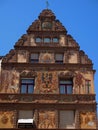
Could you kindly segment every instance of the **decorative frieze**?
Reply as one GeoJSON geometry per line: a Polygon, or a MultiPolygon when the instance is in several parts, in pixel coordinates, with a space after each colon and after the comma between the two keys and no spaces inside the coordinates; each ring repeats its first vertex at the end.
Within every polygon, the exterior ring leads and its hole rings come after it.
{"type": "Polygon", "coordinates": [[[7,95],[3,94],[0,94],[0,103],[26,103],[24,102],[29,103],[47,103],[45,104],[50,103],[50,104],[52,103],[57,104],[55,103],[61,104],[74,103],[78,104],[76,103],[80,104],[83,103],[81,104],[85,103],[88,104],[93,103],[91,104],[96,103],[95,100],[95,95],[93,94],[87,95],[83,94],[85,95],[81,94],[80,95],[74,94],[69,95],[51,94],[29,94],[31,95],[25,94],[5,94],[7,95]]]}

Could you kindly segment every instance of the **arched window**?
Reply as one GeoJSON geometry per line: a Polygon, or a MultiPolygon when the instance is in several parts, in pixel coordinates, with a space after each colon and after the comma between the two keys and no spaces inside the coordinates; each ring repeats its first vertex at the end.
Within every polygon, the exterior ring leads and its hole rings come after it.
{"type": "Polygon", "coordinates": [[[38,37],[37,36],[36,41],[37,43],[42,42],[42,39],[38,37]]]}
{"type": "Polygon", "coordinates": [[[51,39],[49,38],[44,38],[44,43],[50,43],[51,41],[51,39]]]}
{"type": "Polygon", "coordinates": [[[55,43],[59,42],[58,38],[53,38],[53,42],[55,43]]]}

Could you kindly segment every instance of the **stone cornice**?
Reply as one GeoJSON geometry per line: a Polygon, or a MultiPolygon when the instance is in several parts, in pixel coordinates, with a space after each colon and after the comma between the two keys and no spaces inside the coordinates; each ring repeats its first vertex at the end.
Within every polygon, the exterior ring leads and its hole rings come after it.
{"type": "Polygon", "coordinates": [[[46,44],[44,43],[44,44],[41,44],[40,42],[38,46],[14,46],[16,50],[29,50],[29,51],[32,50],[32,51],[42,51],[42,50],[46,50],[47,51],[47,50],[51,50],[56,52],[56,51],[68,51],[68,50],[75,50],[78,51],[79,50],[79,47],[68,47],[68,46],[61,46],[56,44],[56,43],[55,46],[51,45],[50,44],[48,45],[48,44],[46,44]],[[50,45],[50,46],[49,45],[50,45]]]}
{"type": "Polygon", "coordinates": [[[8,68],[9,69],[14,68],[18,70],[19,69],[20,70],[24,70],[22,69],[26,70],[28,67],[28,69],[39,70],[79,70],[83,71],[90,70],[88,71],[93,70],[92,68],[93,64],[70,64],[68,63],[64,64],[50,63],[32,63],[34,64],[30,63],[15,63],[9,62],[11,63],[2,63],[2,67],[3,69],[7,69],[8,68]]]}
{"type": "Polygon", "coordinates": [[[0,103],[24,103],[22,104],[27,103],[33,103],[37,104],[35,103],[42,104],[96,104],[95,97],[97,95],[93,94],[70,94],[66,95],[62,94],[19,94],[21,93],[17,94],[19,93],[15,94],[7,93],[6,94],[2,93],[1,95],[0,93],[0,103]]]}
{"type": "Polygon", "coordinates": [[[64,31],[59,31],[47,30],[48,31],[44,30],[31,30],[33,31],[29,31],[28,34],[34,34],[36,36],[45,36],[43,35],[48,36],[53,36],[66,35],[66,32],[64,31]]]}

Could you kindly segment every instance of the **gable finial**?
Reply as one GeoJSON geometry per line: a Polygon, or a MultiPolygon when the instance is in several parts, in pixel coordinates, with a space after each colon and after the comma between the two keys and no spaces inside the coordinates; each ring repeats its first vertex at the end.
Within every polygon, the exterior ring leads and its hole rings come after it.
{"type": "Polygon", "coordinates": [[[46,7],[48,10],[49,4],[48,0],[46,2],[46,7]]]}

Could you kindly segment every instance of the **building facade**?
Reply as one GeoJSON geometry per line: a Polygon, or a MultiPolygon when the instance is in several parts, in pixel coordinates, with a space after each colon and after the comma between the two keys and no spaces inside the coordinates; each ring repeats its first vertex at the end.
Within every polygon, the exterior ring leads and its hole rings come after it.
{"type": "Polygon", "coordinates": [[[0,129],[6,128],[15,129],[21,128],[26,129],[30,128],[33,129],[96,129],[96,104],[94,88],[94,75],[95,71],[93,68],[92,62],[85,53],[84,51],[80,50],[78,43],[74,40],[72,36],[68,34],[66,29],[59,20],[57,20],[55,15],[50,9],[45,9],[39,14],[38,19],[33,22],[29,27],[26,34],[23,35],[15,44],[13,50],[10,50],[8,54],[3,57],[0,57],[0,64],[1,62],[0,71],[0,129]]]}

